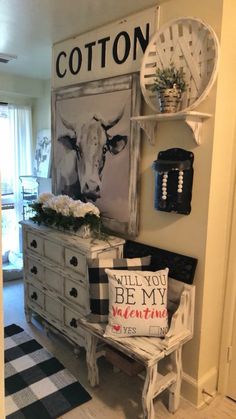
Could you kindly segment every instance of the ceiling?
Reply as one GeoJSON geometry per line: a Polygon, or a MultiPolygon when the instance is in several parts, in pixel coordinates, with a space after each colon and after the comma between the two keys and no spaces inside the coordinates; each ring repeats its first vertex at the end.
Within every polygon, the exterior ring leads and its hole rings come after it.
{"type": "Polygon", "coordinates": [[[49,79],[51,74],[51,51],[53,43],[57,42],[96,28],[103,25],[154,5],[159,4],[165,0],[158,1],[152,0],[37,0],[0,0],[0,53],[15,55],[19,56],[16,60],[12,60],[7,64],[0,63],[0,72],[18,75],[40,79],[49,79]]]}

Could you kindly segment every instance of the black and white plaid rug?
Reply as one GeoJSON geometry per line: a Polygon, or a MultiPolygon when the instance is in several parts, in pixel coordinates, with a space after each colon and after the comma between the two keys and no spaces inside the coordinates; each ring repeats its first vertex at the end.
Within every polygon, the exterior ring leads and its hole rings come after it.
{"type": "Polygon", "coordinates": [[[48,419],[57,418],[70,410],[91,399],[91,397],[72,374],[51,354],[46,350],[34,339],[30,336],[19,326],[13,324],[4,328],[5,336],[5,397],[6,419],[48,419]]]}

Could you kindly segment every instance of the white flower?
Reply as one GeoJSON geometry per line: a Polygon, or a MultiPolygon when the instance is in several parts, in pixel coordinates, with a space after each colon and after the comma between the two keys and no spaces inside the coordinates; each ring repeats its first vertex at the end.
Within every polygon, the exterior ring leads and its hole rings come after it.
{"type": "Polygon", "coordinates": [[[95,215],[99,217],[100,215],[100,211],[94,204],[87,202],[89,203],[85,203],[84,206],[86,207],[87,213],[90,213],[95,215]]]}
{"type": "Polygon", "coordinates": [[[71,211],[73,216],[76,217],[83,217],[87,214],[90,213],[95,215],[99,217],[100,216],[100,212],[98,208],[94,205],[91,203],[83,203],[80,201],[74,201],[74,202],[71,206],[71,211]]]}
{"type": "Polygon", "coordinates": [[[37,202],[43,204],[45,203],[50,199],[54,197],[54,195],[50,193],[44,193],[40,194],[37,200],[37,202]]]}
{"type": "Polygon", "coordinates": [[[49,199],[48,200],[48,201],[43,204],[43,208],[50,208],[54,210],[58,213],[62,213],[64,215],[70,215],[69,207],[70,207],[71,202],[73,202],[73,199],[66,195],[60,195],[58,196],[54,196],[49,199]]]}
{"type": "Polygon", "coordinates": [[[59,209],[61,210],[57,212],[59,212],[63,215],[66,216],[70,216],[71,215],[69,206],[66,206],[66,207],[59,209]]]}
{"type": "Polygon", "coordinates": [[[43,200],[40,195],[40,197],[43,209],[49,208],[65,216],[84,217],[88,213],[96,215],[98,217],[100,216],[100,212],[98,208],[94,204],[90,203],[84,203],[79,200],[74,200],[66,195],[61,195],[55,196],[52,194],[43,194],[43,200]]]}
{"type": "Polygon", "coordinates": [[[56,210],[55,208],[56,204],[56,202],[54,198],[55,197],[52,197],[50,198],[46,201],[45,201],[42,206],[43,210],[44,208],[48,208],[56,210]]]}

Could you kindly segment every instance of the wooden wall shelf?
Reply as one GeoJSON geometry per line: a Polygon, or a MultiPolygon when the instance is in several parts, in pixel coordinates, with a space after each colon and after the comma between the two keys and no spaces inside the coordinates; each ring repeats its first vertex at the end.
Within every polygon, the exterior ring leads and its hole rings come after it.
{"type": "Polygon", "coordinates": [[[163,114],[157,113],[159,114],[153,114],[142,116],[137,116],[131,117],[131,121],[132,120],[136,121],[145,132],[151,145],[155,145],[155,139],[158,122],[164,122],[176,120],[183,120],[187,124],[191,131],[193,138],[197,145],[201,145],[201,132],[202,124],[204,120],[209,118],[213,115],[210,114],[191,111],[186,112],[168,113],[163,114]]]}

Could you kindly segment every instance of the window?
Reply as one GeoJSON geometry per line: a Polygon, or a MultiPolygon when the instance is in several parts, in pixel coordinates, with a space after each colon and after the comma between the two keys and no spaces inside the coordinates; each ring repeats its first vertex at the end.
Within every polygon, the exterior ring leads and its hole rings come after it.
{"type": "Polygon", "coordinates": [[[0,157],[2,200],[2,252],[3,262],[10,262],[10,255],[18,255],[21,250],[21,232],[19,229],[19,221],[22,220],[23,205],[22,196],[22,186],[19,178],[22,174],[23,176],[32,175],[32,133],[31,110],[29,106],[8,105],[0,104],[0,132],[1,150],[0,157]]]}
{"type": "Polygon", "coordinates": [[[13,177],[14,155],[13,145],[10,139],[10,131],[9,120],[8,105],[0,105],[0,134],[1,148],[2,152],[0,154],[1,179],[2,203],[3,205],[8,203],[9,200],[13,201],[13,177]]]}

